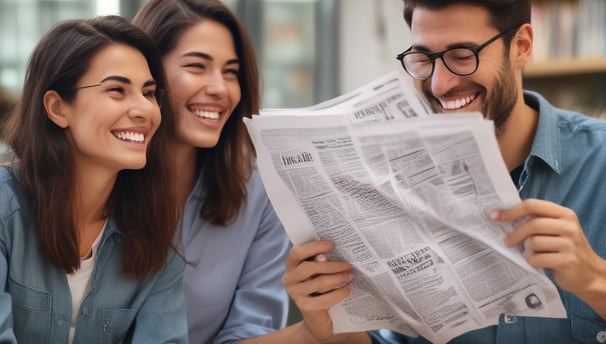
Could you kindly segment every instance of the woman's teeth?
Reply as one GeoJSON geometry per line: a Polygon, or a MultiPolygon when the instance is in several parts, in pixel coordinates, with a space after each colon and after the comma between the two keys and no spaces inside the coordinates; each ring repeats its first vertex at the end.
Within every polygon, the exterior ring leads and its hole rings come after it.
{"type": "Polygon", "coordinates": [[[144,142],[144,135],[140,133],[130,132],[125,132],[121,131],[123,132],[115,132],[114,135],[118,138],[122,140],[130,141],[135,142],[144,142]]]}
{"type": "Polygon", "coordinates": [[[192,113],[196,116],[201,118],[217,120],[220,118],[220,113],[218,112],[207,111],[201,110],[193,110],[192,113]]]}

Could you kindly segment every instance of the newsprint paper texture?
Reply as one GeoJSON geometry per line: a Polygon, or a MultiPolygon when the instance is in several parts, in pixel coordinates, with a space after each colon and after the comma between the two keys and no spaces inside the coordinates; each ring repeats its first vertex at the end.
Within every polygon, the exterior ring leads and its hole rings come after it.
{"type": "Polygon", "coordinates": [[[435,343],[444,343],[462,333],[498,323],[499,314],[547,317],[567,317],[556,288],[543,271],[529,266],[524,258],[524,247],[508,248],[503,243],[505,235],[513,229],[512,225],[495,223],[488,218],[490,210],[508,208],[521,201],[502,159],[496,140],[492,121],[484,119],[480,113],[431,114],[420,100],[409,79],[401,72],[392,72],[356,90],[312,107],[292,109],[267,109],[245,122],[257,152],[259,169],[270,199],[291,240],[295,245],[319,239],[331,239],[336,245],[328,259],[349,261],[353,266],[352,295],[329,310],[336,333],[361,331],[386,328],[409,335],[421,335],[435,343]]]}

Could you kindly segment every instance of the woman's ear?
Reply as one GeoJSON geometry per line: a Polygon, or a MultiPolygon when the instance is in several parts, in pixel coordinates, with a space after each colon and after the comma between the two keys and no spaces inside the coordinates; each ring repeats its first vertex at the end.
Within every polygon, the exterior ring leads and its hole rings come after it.
{"type": "Polygon", "coordinates": [[[43,103],[49,119],[53,122],[58,126],[62,128],[68,128],[68,121],[64,113],[64,102],[60,95],[54,90],[48,90],[43,97],[43,103]]]}

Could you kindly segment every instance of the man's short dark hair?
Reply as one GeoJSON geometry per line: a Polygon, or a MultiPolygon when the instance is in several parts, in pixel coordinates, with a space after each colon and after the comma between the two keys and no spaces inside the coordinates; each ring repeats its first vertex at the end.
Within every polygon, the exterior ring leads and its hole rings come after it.
{"type": "MultiPolygon", "coordinates": [[[[404,6],[404,18],[408,26],[411,27],[414,10],[419,7],[438,10],[456,4],[464,4],[483,7],[489,11],[492,25],[499,31],[502,32],[512,28],[526,23],[530,23],[531,17],[531,0],[403,0],[404,6]]],[[[510,43],[513,33],[504,37],[505,42],[510,43]]]]}

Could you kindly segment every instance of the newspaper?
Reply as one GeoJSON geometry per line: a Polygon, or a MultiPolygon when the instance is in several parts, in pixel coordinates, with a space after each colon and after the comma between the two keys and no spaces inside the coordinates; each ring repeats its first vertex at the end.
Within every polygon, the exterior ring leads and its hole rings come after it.
{"type": "Polygon", "coordinates": [[[351,296],[329,310],[335,333],[388,329],[413,336],[420,335],[435,343],[443,343],[465,332],[496,324],[500,314],[547,317],[567,317],[556,288],[543,271],[529,266],[524,258],[524,247],[506,248],[503,237],[516,225],[491,222],[488,213],[494,209],[508,208],[521,201],[502,159],[495,137],[493,123],[478,113],[430,114],[403,73],[393,72],[352,92],[312,107],[293,109],[267,109],[245,122],[257,152],[259,169],[270,199],[291,240],[295,245],[319,239],[330,239],[336,244],[328,259],[350,261],[354,270],[351,296]]]}

